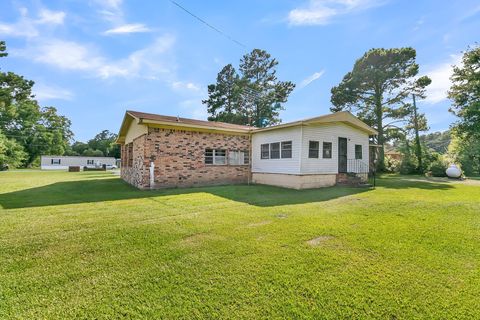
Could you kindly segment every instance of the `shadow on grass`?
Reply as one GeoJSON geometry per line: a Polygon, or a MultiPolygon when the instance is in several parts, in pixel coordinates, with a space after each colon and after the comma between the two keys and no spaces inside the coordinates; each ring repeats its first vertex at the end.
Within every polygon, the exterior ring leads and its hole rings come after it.
{"type": "Polygon", "coordinates": [[[446,190],[454,188],[450,183],[454,181],[451,181],[445,178],[428,178],[421,176],[414,176],[416,175],[409,176],[387,175],[383,175],[377,181],[376,186],[391,189],[412,189],[414,188],[428,190],[446,190]]]}
{"type": "Polygon", "coordinates": [[[138,190],[119,179],[85,179],[87,180],[58,182],[52,184],[0,194],[0,205],[5,209],[10,209],[73,204],[158,197],[176,195],[185,195],[197,193],[207,193],[234,201],[247,203],[256,206],[265,207],[325,201],[341,197],[370,191],[372,189],[359,188],[337,187],[303,190],[295,190],[263,185],[235,185],[206,187],[183,189],[169,189],[150,191],[144,191],[138,190]]]}

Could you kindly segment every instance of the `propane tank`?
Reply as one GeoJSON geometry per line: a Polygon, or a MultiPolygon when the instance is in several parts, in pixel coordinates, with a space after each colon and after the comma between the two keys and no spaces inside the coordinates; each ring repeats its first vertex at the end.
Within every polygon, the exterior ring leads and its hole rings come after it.
{"type": "Polygon", "coordinates": [[[462,172],[461,172],[460,168],[456,165],[455,164],[451,164],[447,169],[446,172],[447,176],[451,178],[458,178],[460,177],[462,172]]]}

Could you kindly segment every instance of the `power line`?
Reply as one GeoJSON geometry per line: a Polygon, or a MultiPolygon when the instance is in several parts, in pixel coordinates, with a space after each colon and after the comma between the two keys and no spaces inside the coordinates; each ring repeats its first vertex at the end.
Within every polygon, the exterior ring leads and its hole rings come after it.
{"type": "Polygon", "coordinates": [[[244,48],[248,47],[244,44],[238,41],[226,33],[212,25],[203,19],[193,13],[181,5],[177,2],[172,0],[169,1],[193,17],[210,28],[228,39],[238,45],[244,48]]]}

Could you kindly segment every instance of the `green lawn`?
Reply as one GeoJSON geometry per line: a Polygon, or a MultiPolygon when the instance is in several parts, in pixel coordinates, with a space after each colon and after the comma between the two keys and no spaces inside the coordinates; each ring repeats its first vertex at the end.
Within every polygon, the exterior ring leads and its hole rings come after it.
{"type": "Polygon", "coordinates": [[[480,318],[480,181],[459,183],[412,177],[387,176],[379,180],[376,190],[353,188],[331,188],[299,191],[263,186],[230,186],[179,190],[137,191],[109,173],[24,172],[0,172],[0,318],[43,319],[82,318],[86,319],[137,318],[231,318],[400,319],[422,318],[427,319],[480,318]]]}

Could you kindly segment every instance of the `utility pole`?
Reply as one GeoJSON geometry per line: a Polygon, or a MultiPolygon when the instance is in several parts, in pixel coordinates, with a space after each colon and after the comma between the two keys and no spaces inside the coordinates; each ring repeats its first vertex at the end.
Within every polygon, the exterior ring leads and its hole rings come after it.
{"type": "Polygon", "coordinates": [[[423,168],[422,157],[422,152],[421,147],[419,134],[418,115],[416,103],[416,98],[414,93],[413,96],[414,122],[415,138],[416,150],[416,154],[418,161],[418,171],[419,171],[423,168]]]}

